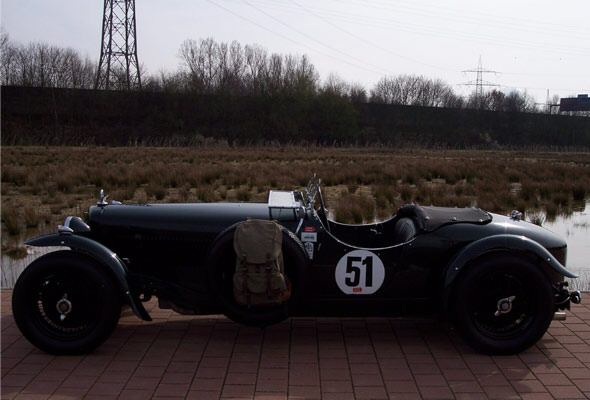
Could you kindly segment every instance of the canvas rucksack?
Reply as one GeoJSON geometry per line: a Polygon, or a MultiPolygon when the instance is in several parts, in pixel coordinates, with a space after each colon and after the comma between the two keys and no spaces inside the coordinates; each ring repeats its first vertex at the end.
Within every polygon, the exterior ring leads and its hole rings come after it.
{"type": "Polygon", "coordinates": [[[236,268],[233,278],[233,291],[236,302],[243,305],[270,305],[285,302],[290,296],[290,286],[284,274],[284,268],[282,252],[282,243],[283,235],[280,225],[273,221],[252,219],[243,222],[236,227],[233,244],[236,255],[236,268]]]}

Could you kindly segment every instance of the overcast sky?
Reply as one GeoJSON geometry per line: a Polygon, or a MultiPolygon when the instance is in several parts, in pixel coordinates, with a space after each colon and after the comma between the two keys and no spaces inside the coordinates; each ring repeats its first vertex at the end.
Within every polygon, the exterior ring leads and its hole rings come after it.
{"type": "MultiPolygon", "coordinates": [[[[547,89],[563,97],[574,94],[590,92],[590,0],[497,0],[493,1],[465,0],[442,1],[427,0],[136,0],[139,59],[152,74],[162,69],[173,70],[179,66],[178,50],[183,39],[211,37],[219,41],[237,40],[244,44],[256,43],[273,52],[307,54],[324,78],[332,72],[349,81],[359,82],[370,88],[382,75],[417,74],[444,79],[462,93],[474,88],[458,85],[475,79],[475,75],[461,71],[476,68],[481,54],[484,67],[500,74],[486,74],[483,79],[501,85],[502,90],[525,89],[540,102],[545,102],[547,89]]],[[[2,0],[1,28],[14,40],[20,42],[39,41],[74,48],[95,59],[99,56],[103,0],[2,0]]]]}

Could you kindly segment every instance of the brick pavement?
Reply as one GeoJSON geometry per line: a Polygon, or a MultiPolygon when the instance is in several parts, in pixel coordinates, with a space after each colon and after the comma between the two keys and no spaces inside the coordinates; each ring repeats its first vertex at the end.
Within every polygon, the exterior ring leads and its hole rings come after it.
{"type": "Polygon", "coordinates": [[[461,399],[565,399],[590,398],[590,308],[587,304],[574,307],[566,322],[553,322],[548,334],[533,348],[517,356],[491,357],[475,353],[463,343],[449,327],[437,321],[416,319],[294,319],[263,330],[244,327],[220,317],[187,317],[155,308],[153,301],[148,307],[155,321],[149,323],[141,322],[126,310],[114,335],[94,353],[85,356],[55,357],[36,350],[22,337],[14,324],[10,310],[10,290],[2,290],[2,399],[119,399],[176,398],[203,399],[233,398],[258,399],[461,399]]]}

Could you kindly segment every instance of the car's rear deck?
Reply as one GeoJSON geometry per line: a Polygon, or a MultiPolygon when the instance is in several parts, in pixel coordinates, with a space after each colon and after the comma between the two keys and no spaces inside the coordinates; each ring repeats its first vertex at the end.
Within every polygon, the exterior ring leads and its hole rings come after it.
{"type": "Polygon", "coordinates": [[[153,301],[147,305],[155,321],[146,323],[126,312],[113,336],[93,354],[76,357],[55,357],[39,352],[23,338],[14,323],[10,309],[11,290],[2,290],[2,399],[69,399],[86,398],[107,399],[184,398],[205,399],[230,398],[283,399],[368,399],[521,398],[525,399],[590,398],[590,306],[574,305],[565,322],[554,321],[548,333],[535,347],[517,356],[491,357],[475,353],[449,328],[437,321],[412,319],[293,319],[265,330],[243,327],[222,317],[186,317],[156,308],[153,301]]]}

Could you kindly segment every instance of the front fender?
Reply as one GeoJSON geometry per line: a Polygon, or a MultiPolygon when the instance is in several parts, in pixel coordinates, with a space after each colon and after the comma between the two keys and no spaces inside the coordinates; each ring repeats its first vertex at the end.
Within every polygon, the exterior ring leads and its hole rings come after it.
{"type": "Polygon", "coordinates": [[[70,233],[58,233],[41,236],[25,241],[26,245],[38,247],[53,247],[57,246],[68,247],[72,250],[89,256],[108,269],[112,274],[115,279],[117,284],[127,298],[131,307],[136,315],[143,320],[151,321],[151,318],[139,300],[134,298],[130,290],[127,278],[127,269],[122,261],[118,258],[116,254],[103,245],[91,239],[70,233]]]}
{"type": "Polygon", "coordinates": [[[483,238],[469,244],[458,254],[454,257],[448,265],[445,276],[445,287],[449,287],[454,281],[461,271],[473,260],[491,251],[504,250],[522,252],[534,255],[538,257],[547,265],[555,271],[563,276],[570,278],[577,278],[578,276],[565,268],[549,251],[537,242],[524,236],[505,234],[501,234],[483,238]]]}

